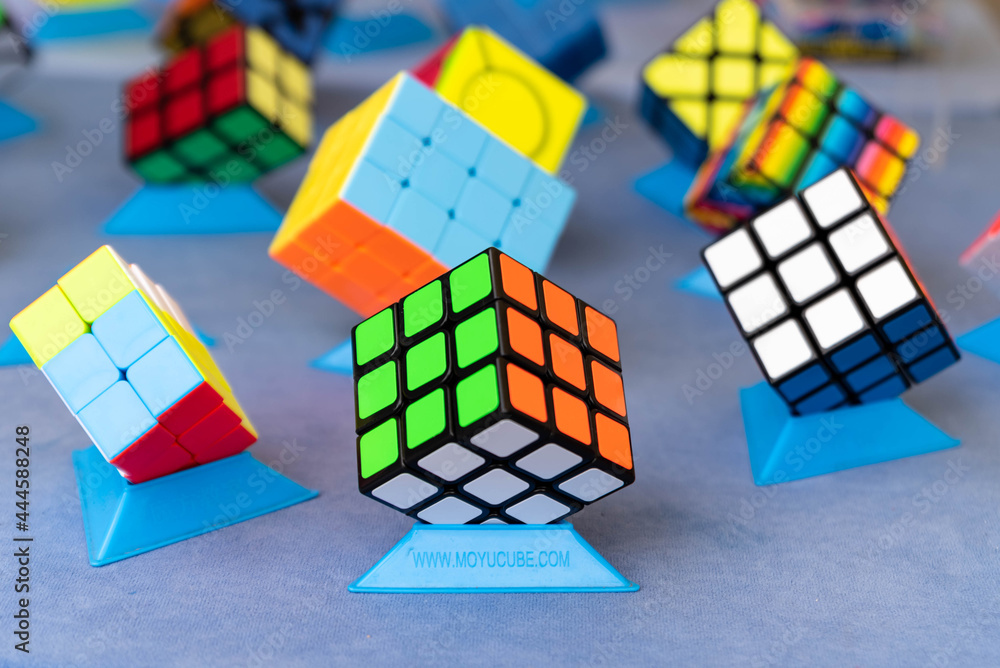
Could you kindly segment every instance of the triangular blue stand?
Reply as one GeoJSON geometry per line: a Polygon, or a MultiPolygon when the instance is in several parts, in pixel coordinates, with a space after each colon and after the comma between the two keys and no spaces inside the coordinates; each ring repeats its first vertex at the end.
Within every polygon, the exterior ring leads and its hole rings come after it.
{"type": "Polygon", "coordinates": [[[0,142],[12,139],[33,132],[37,129],[37,123],[33,118],[22,111],[1,100],[0,101],[0,142]]]}
{"type": "Polygon", "coordinates": [[[11,336],[0,348],[0,366],[11,366],[29,364],[33,364],[33,361],[19,340],[16,336],[11,336]]]}
{"type": "Polygon", "coordinates": [[[80,497],[89,557],[92,566],[102,566],[293,505],[316,497],[318,492],[306,489],[259,462],[247,452],[139,484],[129,484],[102,456],[95,446],[72,453],[80,497]]]}
{"type": "Polygon", "coordinates": [[[590,102],[581,123],[582,128],[595,125],[602,123],[607,117],[605,112],[591,101],[590,102]]]}
{"type": "Polygon", "coordinates": [[[677,159],[673,159],[664,165],[641,176],[637,179],[634,185],[637,192],[651,201],[689,224],[694,225],[685,217],[684,204],[684,199],[695,177],[695,171],[688,165],[677,159]]]}
{"type": "Polygon", "coordinates": [[[141,12],[128,6],[97,10],[73,11],[63,11],[50,14],[32,39],[40,42],[103,36],[116,33],[146,31],[153,27],[153,20],[141,12]]]}
{"type": "Polygon", "coordinates": [[[753,477],[757,485],[775,484],[954,447],[960,444],[907,406],[899,398],[875,403],[838,409],[823,413],[796,417],[791,415],[786,404],[767,383],[760,384],[741,390],[740,399],[753,477]]]}
{"type": "Polygon", "coordinates": [[[280,225],[283,216],[248,184],[232,184],[219,188],[215,184],[197,183],[173,185],[143,185],[108,219],[103,230],[108,234],[152,235],[248,233],[253,232],[275,232],[280,225]]]}
{"type": "Polygon", "coordinates": [[[577,533],[570,523],[547,525],[414,525],[410,532],[364,575],[347,588],[353,593],[388,593],[627,592],[637,591],[639,586],[623,577],[577,533]]]}
{"type": "Polygon", "coordinates": [[[353,374],[353,352],[351,339],[350,338],[339,344],[323,355],[311,362],[311,366],[325,371],[352,376],[353,374]]]}
{"type": "Polygon", "coordinates": [[[348,60],[355,55],[418,44],[432,39],[435,35],[435,31],[416,16],[406,13],[401,13],[387,17],[381,21],[373,16],[355,19],[348,17],[338,17],[324,38],[324,46],[335,55],[348,60]]]}
{"type": "Polygon", "coordinates": [[[706,267],[702,266],[675,281],[674,286],[678,290],[686,292],[702,297],[722,302],[722,298],[706,267]]]}
{"type": "Polygon", "coordinates": [[[994,362],[1000,363],[1000,317],[957,338],[957,343],[962,349],[994,362]]]}

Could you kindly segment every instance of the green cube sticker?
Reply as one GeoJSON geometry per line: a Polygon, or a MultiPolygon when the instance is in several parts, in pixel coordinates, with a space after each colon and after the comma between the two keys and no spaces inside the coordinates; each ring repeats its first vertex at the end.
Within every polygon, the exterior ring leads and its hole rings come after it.
{"type": "Polygon", "coordinates": [[[364,419],[391,405],[397,399],[398,391],[396,372],[396,361],[390,361],[378,367],[359,379],[357,385],[357,397],[359,418],[364,419]]]}
{"type": "Polygon", "coordinates": [[[211,132],[205,129],[190,134],[174,143],[172,149],[175,154],[190,165],[203,166],[208,164],[227,154],[229,150],[228,146],[211,132]]]}
{"type": "Polygon", "coordinates": [[[456,388],[456,398],[459,423],[463,428],[491,413],[499,407],[499,393],[497,377],[497,368],[493,365],[488,365],[459,382],[456,388]]]}
{"type": "Polygon", "coordinates": [[[132,163],[132,167],[140,177],[149,182],[170,182],[179,180],[187,175],[187,170],[182,164],[171,156],[164,150],[159,150],[132,163]]]}
{"type": "Polygon", "coordinates": [[[214,121],[213,128],[232,144],[237,144],[250,140],[263,132],[271,124],[258,113],[248,106],[243,106],[228,113],[214,121]]]}
{"type": "Polygon", "coordinates": [[[394,318],[392,309],[385,309],[359,324],[355,331],[355,351],[356,361],[359,366],[366,364],[377,357],[391,350],[395,342],[395,333],[394,318]]]}
{"type": "Polygon", "coordinates": [[[447,363],[444,331],[439,333],[414,346],[407,351],[406,358],[406,383],[408,391],[413,391],[443,375],[446,371],[447,363]]]}
{"type": "Polygon", "coordinates": [[[490,294],[492,286],[488,254],[483,253],[453,270],[449,278],[449,285],[451,296],[452,310],[457,313],[472,305],[490,294]]]}
{"type": "Polygon", "coordinates": [[[455,342],[459,368],[465,368],[497,350],[499,342],[496,313],[495,308],[491,307],[458,324],[455,329],[455,342]]]}
{"type": "Polygon", "coordinates": [[[435,281],[419,289],[404,299],[403,304],[403,327],[405,336],[412,337],[427,328],[440,322],[444,316],[443,289],[440,279],[435,281]]]}
{"type": "Polygon", "coordinates": [[[407,449],[415,449],[444,431],[446,426],[446,411],[444,390],[440,388],[417,400],[407,407],[405,414],[405,435],[407,449]]]}
{"type": "Polygon", "coordinates": [[[397,422],[396,418],[392,418],[359,437],[359,454],[362,478],[368,478],[396,462],[399,457],[399,451],[397,422]]]}

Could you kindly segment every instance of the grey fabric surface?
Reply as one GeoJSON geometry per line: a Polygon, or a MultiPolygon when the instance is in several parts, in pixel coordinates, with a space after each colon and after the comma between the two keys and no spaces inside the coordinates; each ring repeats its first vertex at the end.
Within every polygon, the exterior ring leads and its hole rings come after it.
{"type": "MultiPolygon", "coordinates": [[[[665,160],[666,153],[622,101],[598,101],[628,126],[603,152],[569,167],[581,197],[547,275],[584,299],[613,311],[619,327],[638,482],[575,517],[578,531],[620,571],[643,587],[637,594],[601,595],[365,596],[348,594],[346,587],[402,537],[411,521],[356,492],[351,381],[310,368],[307,363],[343,339],[357,318],[309,285],[293,291],[281,280],[285,270],[265,256],[269,236],[107,238],[98,233],[102,221],[137,185],[120,164],[117,128],[60,183],[51,165],[111,113],[114,83],[50,77],[27,81],[13,99],[42,118],[44,132],[0,148],[0,312],[5,321],[101,243],[109,242],[173,293],[196,325],[221,340],[277,289],[286,299],[244,343],[212,351],[262,437],[250,451],[269,464],[286,452],[285,474],[322,494],[316,500],[103,568],[89,567],[70,453],[89,443],[41,374],[26,368],[0,368],[0,444],[0,490],[12,490],[14,424],[32,428],[32,655],[24,658],[10,647],[15,594],[5,585],[0,665],[67,666],[458,665],[635,665],[1000,666],[1000,450],[997,446],[1000,367],[972,357],[907,395],[909,403],[963,442],[962,448],[764,489],[752,484],[738,403],[738,389],[761,380],[750,357],[741,358],[692,403],[682,390],[737,341],[736,329],[720,305],[673,290],[670,283],[694,267],[706,237],[633,194],[633,177],[665,160]],[[631,295],[619,287],[660,247],[672,257],[631,295]],[[940,482],[953,464],[964,471],[955,484],[940,482]]],[[[957,334],[1000,314],[1000,303],[986,290],[961,298],[968,280],[956,257],[996,213],[1000,119],[955,118],[955,141],[900,198],[890,217],[916,268],[957,334]]],[[[261,189],[280,206],[287,205],[306,166],[303,160],[265,179],[261,189]]],[[[364,98],[364,90],[325,89],[320,96],[321,127],[364,98]]],[[[4,530],[13,533],[13,493],[5,491],[4,530]]],[[[935,131],[928,117],[905,118],[927,136],[935,131]]],[[[10,549],[0,559],[7,578],[14,568],[10,549]]],[[[600,128],[589,128],[579,141],[591,142],[600,128]]]]}

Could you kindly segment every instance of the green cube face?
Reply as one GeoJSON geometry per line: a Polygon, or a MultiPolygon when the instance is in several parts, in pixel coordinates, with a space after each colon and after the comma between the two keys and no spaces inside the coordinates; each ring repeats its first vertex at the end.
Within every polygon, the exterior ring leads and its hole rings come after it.
{"type": "Polygon", "coordinates": [[[616,331],[612,320],[498,251],[491,248],[359,324],[353,332],[359,487],[362,493],[427,523],[547,523],[559,520],[634,480],[616,331]]]}

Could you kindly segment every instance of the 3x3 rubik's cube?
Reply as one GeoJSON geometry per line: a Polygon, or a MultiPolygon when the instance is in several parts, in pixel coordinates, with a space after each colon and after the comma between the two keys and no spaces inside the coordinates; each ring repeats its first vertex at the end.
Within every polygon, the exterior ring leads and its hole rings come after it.
{"type": "Polygon", "coordinates": [[[127,112],[125,127],[125,150],[127,162],[146,182],[165,183],[213,180],[222,183],[250,181],[302,154],[311,143],[313,92],[308,64],[320,45],[322,32],[332,18],[335,2],[322,0],[300,3],[271,0],[242,0],[238,3],[181,0],[172,7],[163,32],[164,42],[179,51],[164,67],[137,77],[126,85],[124,99],[127,112]]]}
{"type": "Polygon", "coordinates": [[[842,168],[758,216],[705,248],[703,257],[737,324],[769,382],[797,415],[893,398],[958,361],[959,354],[926,292],[910,268],[893,235],[850,172],[842,168]]]}
{"type": "Polygon", "coordinates": [[[130,482],[137,483],[239,453],[256,441],[256,435],[225,379],[177,305],[160,285],[154,283],[135,265],[127,264],[110,246],[103,246],[59,279],[54,286],[11,320],[12,330],[103,455],[130,482]]]}
{"type": "Polygon", "coordinates": [[[702,19],[643,69],[642,113],[665,138],[679,156],[698,171],[685,199],[686,215],[714,232],[723,233],[842,167],[852,169],[876,209],[884,214],[920,141],[915,132],[897,119],[880,111],[815,60],[800,59],[797,49],[750,0],[722,0],[710,15],[702,19]]]}
{"type": "Polygon", "coordinates": [[[359,486],[362,493],[426,523],[550,523],[635,481],[616,326],[612,320],[507,255],[490,248],[359,324],[353,331],[359,486]]]}
{"type": "Polygon", "coordinates": [[[270,256],[361,314],[372,315],[486,247],[494,246],[535,270],[545,268],[575,200],[573,188],[555,176],[585,111],[585,100],[579,93],[486,29],[471,28],[419,70],[422,80],[401,72],[350,113],[326,131],[307,174],[269,250],[270,256]]]}

